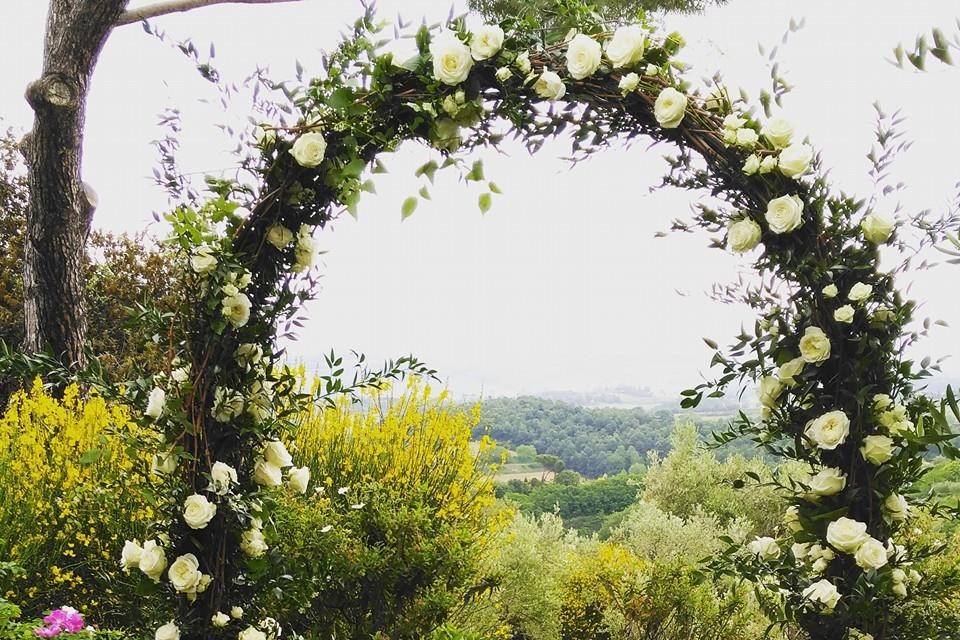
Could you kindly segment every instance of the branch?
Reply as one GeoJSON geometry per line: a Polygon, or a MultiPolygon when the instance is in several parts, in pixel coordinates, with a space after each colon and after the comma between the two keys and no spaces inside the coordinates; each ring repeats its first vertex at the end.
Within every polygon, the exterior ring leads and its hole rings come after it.
{"type": "Polygon", "coordinates": [[[195,9],[218,4],[272,4],[284,2],[296,2],[301,0],[169,0],[127,10],[116,22],[115,27],[138,22],[154,17],[181,12],[185,12],[195,9]]]}

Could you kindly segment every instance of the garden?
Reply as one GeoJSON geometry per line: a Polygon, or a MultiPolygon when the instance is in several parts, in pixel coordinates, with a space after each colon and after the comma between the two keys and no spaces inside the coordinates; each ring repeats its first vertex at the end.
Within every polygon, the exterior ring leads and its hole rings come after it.
{"type": "MultiPolygon", "coordinates": [[[[435,25],[390,25],[368,4],[322,60],[322,73],[277,82],[261,69],[246,80],[256,96],[249,128],[236,131],[235,172],[194,182],[176,163],[180,137],[189,137],[173,113],[163,118],[156,178],[172,202],[157,221],[166,234],[160,245],[90,231],[97,197],[79,180],[85,94],[99,51],[114,28],[135,23],[161,42],[171,39],[148,19],[213,3],[174,2],[129,9],[123,0],[51,0],[43,76],[26,90],[36,123],[24,140],[3,142],[3,250],[0,385],[0,638],[58,637],[175,640],[379,639],[486,640],[732,639],[887,640],[955,638],[960,628],[960,505],[931,491],[931,470],[947,475],[955,458],[959,406],[952,387],[933,393],[924,383],[939,372],[939,362],[912,355],[929,328],[900,284],[926,253],[955,258],[960,214],[903,214],[834,185],[825,158],[791,124],[782,80],[756,101],[729,88],[720,75],[698,80],[679,59],[686,39],[642,7],[605,13],[586,0],[554,0],[528,12],[488,8],[435,25]],[[341,216],[357,216],[386,168],[382,157],[413,140],[435,153],[411,178],[417,192],[398,204],[403,219],[414,216],[442,174],[460,179],[483,214],[507,199],[475,154],[517,140],[532,157],[556,138],[569,142],[575,164],[624,145],[639,155],[654,141],[668,150],[663,187],[690,192],[694,205],[671,231],[703,234],[715,250],[738,254],[751,273],[716,296],[749,309],[756,320],[724,345],[708,339],[710,377],[682,392],[676,408],[689,410],[723,397],[743,400],[720,425],[700,429],[681,413],[669,419],[663,450],[605,457],[590,489],[554,455],[538,458],[556,479],[551,488],[495,480],[508,455],[482,427],[484,402],[460,403],[444,389],[441,373],[411,354],[376,365],[361,354],[329,352],[315,369],[288,356],[311,300],[322,297],[321,238],[341,216]],[[582,531],[570,526],[564,510],[598,519],[582,531]]],[[[880,177],[903,146],[895,118],[882,113],[873,169],[880,177]]],[[[236,92],[189,42],[175,44],[228,103],[236,92]]],[[[919,68],[930,54],[947,63],[958,45],[936,30],[933,44],[902,55],[919,68]]],[[[643,427],[625,417],[614,433],[643,427]]]]}

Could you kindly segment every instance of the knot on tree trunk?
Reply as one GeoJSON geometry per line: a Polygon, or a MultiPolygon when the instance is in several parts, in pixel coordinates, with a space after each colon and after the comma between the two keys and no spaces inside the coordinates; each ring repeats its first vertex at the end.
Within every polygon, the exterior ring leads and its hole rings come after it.
{"type": "Polygon", "coordinates": [[[61,109],[79,109],[82,93],[79,82],[62,74],[56,73],[49,73],[28,85],[25,96],[28,102],[34,110],[50,107],[61,109]]]}

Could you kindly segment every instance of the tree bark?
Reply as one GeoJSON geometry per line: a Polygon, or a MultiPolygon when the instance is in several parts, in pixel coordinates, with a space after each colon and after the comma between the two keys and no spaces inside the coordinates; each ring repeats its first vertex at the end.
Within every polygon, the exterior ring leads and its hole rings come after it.
{"type": "Polygon", "coordinates": [[[48,349],[66,366],[83,365],[86,327],[82,273],[86,241],[96,201],[81,180],[83,129],[89,82],[99,54],[112,28],[124,11],[129,0],[51,0],[47,17],[42,76],[27,87],[26,98],[35,112],[34,126],[21,145],[28,166],[30,200],[28,205],[25,243],[24,288],[25,350],[32,353],[48,349]]]}

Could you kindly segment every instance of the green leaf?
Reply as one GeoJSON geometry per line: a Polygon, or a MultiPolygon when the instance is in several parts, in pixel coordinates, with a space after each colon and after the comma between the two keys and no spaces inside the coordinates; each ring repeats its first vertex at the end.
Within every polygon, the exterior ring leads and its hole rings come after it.
{"type": "Polygon", "coordinates": [[[418,168],[415,173],[416,177],[425,176],[433,183],[435,174],[439,167],[436,161],[431,160],[418,168]]]}
{"type": "Polygon", "coordinates": [[[335,110],[340,111],[345,109],[351,105],[354,101],[353,92],[346,88],[339,88],[333,92],[327,100],[327,105],[335,110]]]}
{"type": "Polygon", "coordinates": [[[483,164],[482,160],[478,160],[474,162],[469,173],[467,174],[466,179],[468,181],[481,181],[484,179],[484,175],[483,164]]]}
{"type": "Polygon", "coordinates": [[[481,213],[485,213],[491,208],[492,204],[492,197],[490,193],[484,193],[479,196],[478,203],[481,213]]]}
{"type": "Polygon", "coordinates": [[[504,193],[502,191],[497,184],[492,181],[488,183],[488,187],[491,192],[495,194],[500,194],[504,193]]]}
{"type": "Polygon", "coordinates": [[[418,193],[421,197],[426,200],[431,200],[430,192],[429,191],[426,186],[422,186],[418,193]]]}
{"type": "Polygon", "coordinates": [[[406,219],[412,215],[416,209],[418,204],[418,200],[415,196],[411,196],[404,200],[401,208],[401,212],[402,220],[406,219]]]}
{"type": "Polygon", "coordinates": [[[83,465],[89,465],[94,463],[101,459],[104,453],[102,449],[93,448],[83,453],[79,459],[79,463],[83,465]]]}

